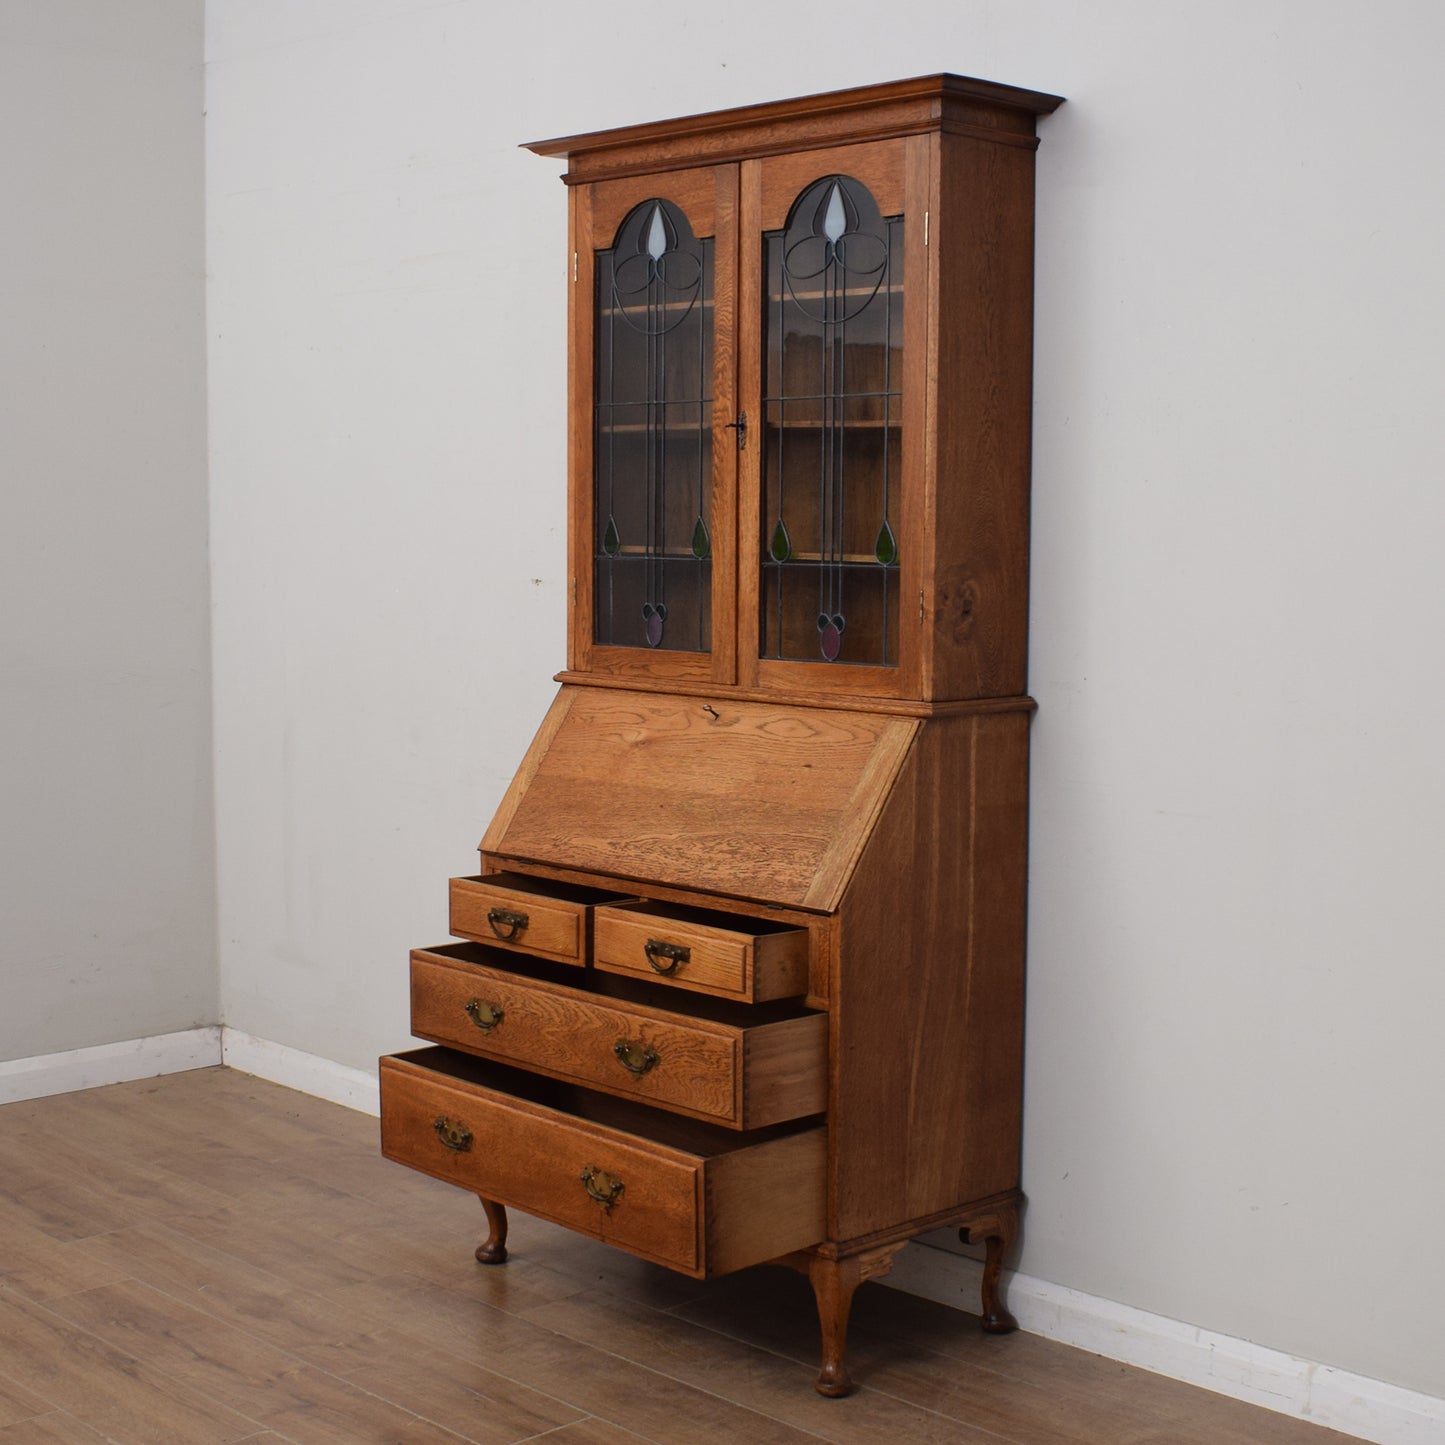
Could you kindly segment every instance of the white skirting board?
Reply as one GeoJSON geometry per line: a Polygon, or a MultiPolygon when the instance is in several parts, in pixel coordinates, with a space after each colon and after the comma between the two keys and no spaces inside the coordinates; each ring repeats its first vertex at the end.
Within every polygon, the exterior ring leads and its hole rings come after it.
{"type": "Polygon", "coordinates": [[[0,1061],[0,1105],[36,1098],[225,1064],[252,1075],[373,1115],[379,1114],[379,1086],[375,1075],[230,1028],[212,1025],[178,1032],[10,1061],[0,1061]]]}
{"type": "MultiPolygon", "coordinates": [[[[1022,1274],[1005,1277],[1007,1305],[1028,1332],[1383,1445],[1438,1445],[1445,1440],[1445,1400],[1201,1329],[1022,1274]]],[[[0,1104],[221,1064],[372,1115],[379,1113],[379,1085],[374,1075],[233,1029],[215,1026],[0,1064],[0,1104]]],[[[982,1265],[971,1259],[917,1243],[898,1253],[886,1285],[974,1313],[978,1307],[982,1265]]]]}
{"type": "Polygon", "coordinates": [[[222,1029],[214,1025],[177,1032],[0,1063],[0,1104],[75,1091],[222,1064],[222,1029]]]}
{"type": "Polygon", "coordinates": [[[380,1113],[379,1082],[375,1074],[347,1066],[228,1027],[221,1030],[223,1061],[229,1067],[337,1104],[376,1116],[380,1113]]]}
{"type": "MultiPolygon", "coordinates": [[[[1212,1332],[1022,1274],[1004,1274],[1004,1299],[1024,1331],[1383,1445],[1441,1445],[1445,1440],[1445,1400],[1306,1360],[1236,1338],[1212,1332]]],[[[977,1314],[983,1265],[972,1259],[915,1242],[897,1255],[891,1273],[880,1282],[895,1288],[977,1314]]]]}

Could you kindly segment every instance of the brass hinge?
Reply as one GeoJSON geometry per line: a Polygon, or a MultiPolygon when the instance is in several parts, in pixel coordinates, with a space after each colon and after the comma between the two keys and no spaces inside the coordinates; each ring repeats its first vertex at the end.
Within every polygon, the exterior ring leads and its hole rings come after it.
{"type": "Polygon", "coordinates": [[[928,248],[929,242],[929,234],[930,214],[929,210],[925,210],[924,221],[924,246],[928,248]]]}
{"type": "Polygon", "coordinates": [[[572,602],[575,607],[577,601],[578,584],[575,574],[572,580],[572,602]]]}
{"type": "Polygon", "coordinates": [[[576,283],[578,279],[579,261],[578,252],[574,251],[573,260],[573,282],[576,283]]]}
{"type": "Polygon", "coordinates": [[[924,593],[923,589],[920,589],[919,596],[919,620],[920,624],[924,622],[925,618],[924,593]]]}

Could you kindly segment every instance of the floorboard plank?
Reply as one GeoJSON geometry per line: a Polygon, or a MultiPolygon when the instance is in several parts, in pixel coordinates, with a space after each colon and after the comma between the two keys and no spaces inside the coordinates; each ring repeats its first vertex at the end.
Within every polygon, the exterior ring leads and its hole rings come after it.
{"type": "Polygon", "coordinates": [[[54,1409],[53,1404],[0,1373],[0,1427],[9,1426],[48,1413],[54,1409]]]}
{"type": "Polygon", "coordinates": [[[648,1437],[638,1435],[597,1418],[589,1418],[553,1431],[527,1445],[666,1445],[666,1442],[654,1442],[648,1437]]]}
{"type": "Polygon", "coordinates": [[[107,1438],[64,1412],[52,1412],[0,1429],[0,1445],[103,1445],[107,1438]]]}
{"type": "Polygon", "coordinates": [[[53,1402],[59,1409],[121,1445],[156,1445],[160,1441],[184,1442],[188,1445],[229,1445],[259,1431],[261,1422],[223,1407],[154,1372],[140,1361],[60,1319],[47,1309],[0,1284],[0,1337],[5,1344],[4,1368],[19,1384],[53,1402]]]}

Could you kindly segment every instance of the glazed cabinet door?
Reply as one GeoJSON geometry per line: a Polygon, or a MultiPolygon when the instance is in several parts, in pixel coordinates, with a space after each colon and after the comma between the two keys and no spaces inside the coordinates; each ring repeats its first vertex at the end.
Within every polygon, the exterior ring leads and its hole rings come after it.
{"type": "Polygon", "coordinates": [[[740,460],[739,678],[745,684],[884,696],[919,696],[924,516],[924,413],[926,404],[928,139],[920,136],[746,161],[741,166],[739,274],[739,404],[750,421],[740,460]]]}
{"type": "Polygon", "coordinates": [[[574,255],[570,374],[571,569],[574,591],[569,659],[572,669],[662,680],[734,682],[736,452],[727,424],[735,419],[735,291],[737,167],[730,164],[579,185],[572,191],[574,255]]]}

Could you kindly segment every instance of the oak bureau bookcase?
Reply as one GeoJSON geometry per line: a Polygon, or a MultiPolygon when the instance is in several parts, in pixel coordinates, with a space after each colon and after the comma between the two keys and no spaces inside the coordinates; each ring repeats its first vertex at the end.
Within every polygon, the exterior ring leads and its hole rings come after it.
{"type": "Polygon", "coordinates": [[[821,1392],[848,1393],[844,1348],[851,1295],[914,1234],[947,1225],[986,1243],[983,1327],[1012,1329],[997,1283],[1018,1219],[1029,727],[1026,664],[1035,123],[1059,98],[949,74],[533,144],[539,155],[566,158],[570,195],[569,670],[482,843],[480,873],[451,882],[451,944],[412,954],[412,1031],[435,1046],[382,1060],[382,1140],[387,1156],[479,1194],[491,1229],[476,1258],[502,1264],[509,1204],[699,1278],[782,1260],[812,1279],[822,1328],[821,1392]]]}

